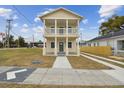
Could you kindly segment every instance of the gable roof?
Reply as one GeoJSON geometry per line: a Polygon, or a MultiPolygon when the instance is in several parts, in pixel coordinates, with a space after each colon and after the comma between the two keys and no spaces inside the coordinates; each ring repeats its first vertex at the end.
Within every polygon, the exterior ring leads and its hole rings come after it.
{"type": "Polygon", "coordinates": [[[83,17],[76,13],[70,10],[66,9],[62,7],[56,9],[52,11],[51,11],[48,13],[44,14],[38,17],[42,19],[44,17],[52,13],[54,13],[60,10],[63,10],[68,12],[80,18],[81,19],[83,19],[83,17]]]}
{"type": "Polygon", "coordinates": [[[101,36],[94,38],[89,41],[93,41],[98,40],[106,39],[118,36],[124,35],[124,30],[123,30],[116,32],[112,34],[104,35],[106,36],[101,36]]]}

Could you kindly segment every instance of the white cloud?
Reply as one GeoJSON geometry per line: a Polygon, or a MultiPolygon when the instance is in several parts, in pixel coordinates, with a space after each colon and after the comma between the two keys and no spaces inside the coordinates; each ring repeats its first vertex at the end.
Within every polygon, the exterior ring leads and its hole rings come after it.
{"type": "Polygon", "coordinates": [[[22,27],[22,29],[20,31],[25,33],[29,31],[29,26],[27,24],[23,24],[22,27]]]}
{"type": "Polygon", "coordinates": [[[83,31],[84,29],[85,28],[80,28],[80,31],[83,31]]]}
{"type": "Polygon", "coordinates": [[[84,23],[82,24],[87,24],[88,23],[88,19],[84,19],[82,22],[84,23]]]}
{"type": "Polygon", "coordinates": [[[18,23],[14,23],[16,24],[13,24],[13,27],[18,27],[18,23]]]}
{"type": "Polygon", "coordinates": [[[26,33],[24,32],[27,32],[30,30],[28,28],[23,28],[19,31],[26,33]]]}
{"type": "Polygon", "coordinates": [[[12,13],[12,9],[0,8],[0,16],[6,18],[10,17],[10,16],[12,13]]]}
{"type": "Polygon", "coordinates": [[[93,30],[99,28],[97,27],[90,27],[88,28],[93,30]]]}
{"type": "Polygon", "coordinates": [[[36,22],[40,21],[40,18],[38,17],[37,16],[34,20],[34,22],[36,22]]]}
{"type": "Polygon", "coordinates": [[[123,7],[120,5],[102,5],[99,10],[98,13],[99,13],[101,18],[103,17],[107,17],[105,18],[110,17],[113,15],[121,8],[123,7]]]}
{"type": "Polygon", "coordinates": [[[19,18],[17,17],[19,16],[15,15],[12,17],[14,21],[15,20],[19,18]]]}
{"type": "Polygon", "coordinates": [[[50,8],[46,8],[45,11],[44,11],[39,14],[43,15],[48,13],[54,10],[55,9],[50,8]]]}
{"type": "Polygon", "coordinates": [[[28,28],[28,25],[27,24],[23,24],[23,25],[24,28],[28,28]]]}
{"type": "Polygon", "coordinates": [[[100,19],[98,22],[99,24],[102,23],[106,21],[104,18],[100,19]]]}
{"type": "Polygon", "coordinates": [[[37,33],[39,33],[43,32],[43,27],[39,26],[35,27],[31,29],[37,33]]]}
{"type": "Polygon", "coordinates": [[[35,22],[41,21],[40,20],[39,16],[46,14],[54,10],[55,9],[50,8],[46,8],[43,10],[46,10],[39,13],[38,14],[34,19],[34,23],[35,22]]]}

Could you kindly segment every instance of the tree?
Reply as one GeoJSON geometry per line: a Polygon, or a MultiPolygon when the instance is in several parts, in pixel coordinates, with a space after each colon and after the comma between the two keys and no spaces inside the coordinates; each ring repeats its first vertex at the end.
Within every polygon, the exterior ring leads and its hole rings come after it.
{"type": "Polygon", "coordinates": [[[109,34],[113,32],[116,32],[121,30],[124,24],[124,16],[117,16],[116,15],[112,16],[112,17],[108,19],[108,21],[102,23],[100,27],[99,28],[100,31],[99,31],[102,36],[105,35],[109,34]]]}
{"type": "Polygon", "coordinates": [[[4,47],[3,46],[3,44],[0,40],[0,48],[4,47]]]}
{"type": "Polygon", "coordinates": [[[19,45],[19,47],[25,47],[25,41],[23,37],[19,36],[19,38],[15,40],[16,45],[19,45]]]}

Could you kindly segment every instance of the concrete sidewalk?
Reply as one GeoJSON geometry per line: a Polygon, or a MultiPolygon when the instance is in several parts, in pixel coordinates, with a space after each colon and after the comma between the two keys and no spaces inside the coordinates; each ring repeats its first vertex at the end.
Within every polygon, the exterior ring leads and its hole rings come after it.
{"type": "Polygon", "coordinates": [[[124,62],[119,61],[107,58],[95,55],[83,52],[81,53],[94,57],[108,61],[109,61],[123,65],[124,65],[124,62]]]}
{"type": "Polygon", "coordinates": [[[72,67],[68,60],[66,56],[60,56],[56,57],[56,59],[54,63],[52,68],[70,68],[71,70],[72,67]]]}
{"type": "Polygon", "coordinates": [[[38,69],[32,73],[29,77],[22,82],[24,84],[32,84],[49,85],[75,85],[92,86],[98,86],[115,85],[124,85],[124,82],[122,82],[114,78],[100,70],[88,70],[68,69],[59,68],[49,69],[39,69],[41,68],[38,69]]]}
{"type": "Polygon", "coordinates": [[[112,70],[93,70],[77,69],[58,68],[38,68],[33,70],[35,71],[31,71],[31,73],[28,72],[33,68],[24,68],[28,70],[27,72],[24,72],[16,74],[17,76],[18,77],[12,80],[6,80],[6,77],[5,77],[6,73],[10,71],[14,71],[20,69],[25,69],[23,68],[11,67],[8,70],[8,67],[0,67],[1,70],[2,68],[2,72],[0,74],[1,79],[0,80],[1,83],[5,81],[6,82],[10,83],[29,84],[48,85],[74,85],[91,86],[105,86],[120,85],[124,85],[123,74],[124,76],[124,71],[112,70]],[[117,76],[120,75],[121,77],[121,78],[117,76]],[[112,75],[109,74],[111,73],[112,75]],[[4,69],[4,73],[3,71],[4,69]],[[4,78],[2,78],[3,76],[4,78]]]}

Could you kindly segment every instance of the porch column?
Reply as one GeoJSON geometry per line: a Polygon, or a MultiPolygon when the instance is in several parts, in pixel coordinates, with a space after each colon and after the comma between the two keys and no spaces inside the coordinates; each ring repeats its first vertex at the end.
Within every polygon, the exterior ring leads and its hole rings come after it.
{"type": "Polygon", "coordinates": [[[57,33],[57,20],[55,18],[55,36],[57,33]]]}
{"type": "MultiPolygon", "coordinates": [[[[46,41],[44,36],[43,45],[43,55],[46,55],[46,49],[45,45],[46,41]]],[[[46,29],[45,24],[45,20],[43,20],[44,25],[43,23],[44,32],[43,32],[45,35],[45,27],[46,29]]]]}
{"type": "Polygon", "coordinates": [[[68,19],[66,19],[66,35],[68,35],[68,19]]]}
{"type": "MultiPolygon", "coordinates": [[[[80,53],[80,49],[79,42],[79,38],[77,38],[77,54],[79,57],[80,53]]],[[[79,34],[79,20],[77,20],[77,30],[79,34]]]]}
{"type": "Polygon", "coordinates": [[[55,48],[54,51],[56,57],[57,55],[57,36],[56,38],[57,30],[57,19],[55,19],[55,48]]]}
{"type": "Polygon", "coordinates": [[[68,56],[68,37],[66,37],[66,56],[68,56]]]}
{"type": "Polygon", "coordinates": [[[57,37],[55,37],[55,48],[54,51],[56,57],[57,55],[57,37]]]}

